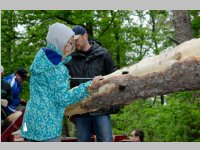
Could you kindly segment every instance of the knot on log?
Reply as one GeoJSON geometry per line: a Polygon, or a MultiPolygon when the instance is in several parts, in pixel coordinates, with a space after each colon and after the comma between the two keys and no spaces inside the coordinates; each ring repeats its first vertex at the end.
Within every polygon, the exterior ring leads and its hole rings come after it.
{"type": "Polygon", "coordinates": [[[119,91],[124,91],[126,87],[125,85],[119,85],[119,91]]]}
{"type": "Polygon", "coordinates": [[[122,75],[128,74],[130,72],[128,71],[124,71],[123,70],[122,75]]]}

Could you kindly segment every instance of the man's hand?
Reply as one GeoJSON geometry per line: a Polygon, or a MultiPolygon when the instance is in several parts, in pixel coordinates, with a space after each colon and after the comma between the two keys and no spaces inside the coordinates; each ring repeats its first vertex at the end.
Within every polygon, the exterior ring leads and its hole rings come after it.
{"type": "Polygon", "coordinates": [[[6,99],[1,99],[1,106],[6,107],[8,106],[8,100],[6,99]]]}

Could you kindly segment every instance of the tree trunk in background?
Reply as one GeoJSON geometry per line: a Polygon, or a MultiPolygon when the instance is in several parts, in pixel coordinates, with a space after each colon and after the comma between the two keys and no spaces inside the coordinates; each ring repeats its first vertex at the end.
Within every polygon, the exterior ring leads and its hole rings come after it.
{"type": "Polygon", "coordinates": [[[173,13],[173,22],[176,34],[176,42],[177,40],[180,44],[181,43],[185,41],[189,41],[188,40],[192,39],[193,35],[192,37],[192,30],[191,19],[189,15],[189,11],[187,10],[174,10],[172,11],[173,13]]]}
{"type": "MultiPolygon", "coordinates": [[[[114,33],[115,37],[115,41],[117,46],[116,49],[116,56],[117,68],[120,68],[121,67],[120,63],[121,65],[120,58],[120,54],[119,41],[119,33],[117,32],[114,33]]],[[[114,28],[116,28],[116,25],[114,25],[114,28]]]]}
{"type": "Polygon", "coordinates": [[[96,111],[103,108],[109,108],[116,105],[124,105],[129,104],[135,100],[140,99],[176,92],[180,91],[199,90],[200,88],[200,37],[199,39],[195,39],[185,42],[170,50],[164,51],[159,55],[152,57],[147,58],[134,65],[120,69],[111,74],[104,76],[104,85],[92,93],[92,95],[83,101],[73,105],[69,106],[66,110],[65,115],[70,116],[77,114],[82,114],[84,113],[96,111]]]}
{"type": "Polygon", "coordinates": [[[88,33],[89,37],[93,39],[94,35],[93,34],[93,26],[92,22],[87,22],[86,29],[88,33]]]}
{"type": "Polygon", "coordinates": [[[13,21],[14,21],[13,18],[15,14],[14,15],[14,11],[9,11],[8,14],[9,17],[6,19],[8,19],[6,23],[7,24],[9,25],[8,31],[6,37],[7,35],[6,40],[7,44],[6,46],[7,54],[7,58],[8,62],[10,62],[11,64],[12,52],[11,54],[13,42],[14,38],[15,40],[15,36],[14,27],[15,27],[13,21]]]}
{"type": "Polygon", "coordinates": [[[192,31],[192,26],[191,19],[189,13],[189,11],[187,10],[174,10],[173,13],[173,22],[176,34],[176,41],[180,42],[179,43],[179,44],[185,41],[189,40],[193,38],[192,31]]]}
{"type": "Polygon", "coordinates": [[[150,10],[150,14],[149,14],[151,19],[152,25],[152,39],[154,44],[155,50],[154,51],[157,56],[159,53],[158,47],[158,43],[154,35],[155,35],[157,31],[156,30],[155,14],[153,10],[150,10]]]}

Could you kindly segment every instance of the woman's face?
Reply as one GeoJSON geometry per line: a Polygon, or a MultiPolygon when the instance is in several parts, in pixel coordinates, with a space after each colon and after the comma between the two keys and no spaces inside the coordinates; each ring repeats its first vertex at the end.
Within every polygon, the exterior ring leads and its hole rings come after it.
{"type": "Polygon", "coordinates": [[[72,36],[68,41],[66,45],[65,46],[64,50],[63,51],[64,56],[67,56],[71,54],[74,48],[74,36],[72,36]]]}

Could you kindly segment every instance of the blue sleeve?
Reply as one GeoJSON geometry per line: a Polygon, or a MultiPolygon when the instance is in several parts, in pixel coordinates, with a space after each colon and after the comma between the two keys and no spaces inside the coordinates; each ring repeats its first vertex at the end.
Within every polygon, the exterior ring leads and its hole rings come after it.
{"type": "Polygon", "coordinates": [[[56,91],[54,94],[54,98],[52,100],[57,103],[61,106],[63,107],[67,107],[68,106],[76,103],[84,99],[89,96],[88,87],[89,86],[91,85],[92,81],[88,81],[88,82],[80,84],[79,86],[75,87],[70,90],[67,87],[66,89],[66,84],[65,82],[61,83],[58,86],[58,84],[54,86],[54,90],[56,91]]]}
{"type": "Polygon", "coordinates": [[[70,55],[66,57],[62,60],[62,62],[64,65],[68,63],[70,60],[71,62],[72,56],[70,55]]]}
{"type": "Polygon", "coordinates": [[[7,76],[2,79],[9,84],[9,86],[12,79],[11,75],[7,76]]]}
{"type": "Polygon", "coordinates": [[[19,105],[20,101],[19,93],[17,89],[13,88],[12,89],[12,96],[13,98],[11,106],[16,107],[19,105]]]}

